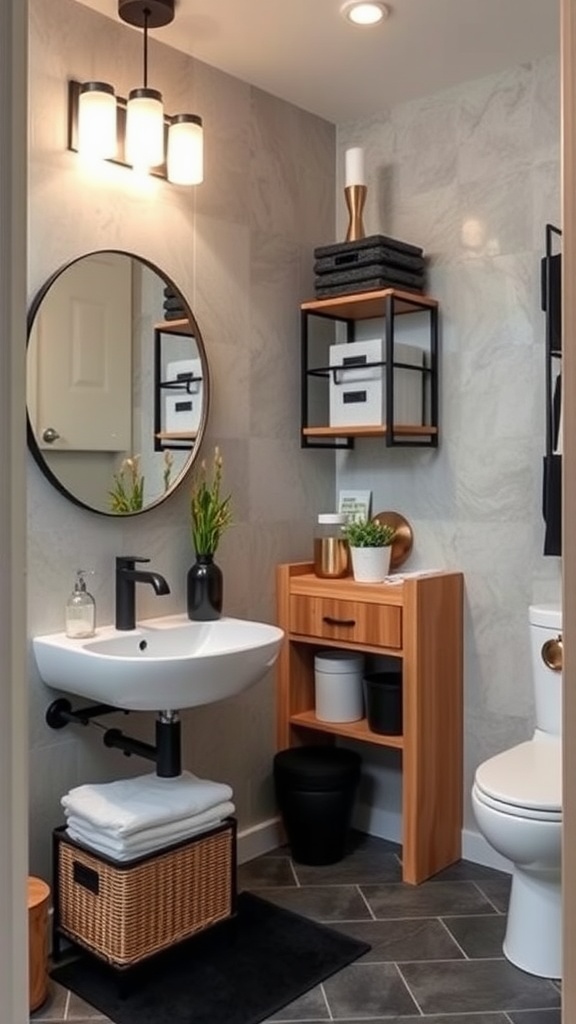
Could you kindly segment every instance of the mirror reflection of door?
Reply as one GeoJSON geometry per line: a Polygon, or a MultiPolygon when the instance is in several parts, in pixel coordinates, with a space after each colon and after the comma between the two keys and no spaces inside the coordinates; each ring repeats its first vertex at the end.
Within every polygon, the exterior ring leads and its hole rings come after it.
{"type": "Polygon", "coordinates": [[[172,357],[196,362],[203,379],[201,408],[193,441],[178,451],[159,449],[154,410],[161,383],[155,363],[154,339],[159,326],[164,324],[166,293],[175,294],[174,286],[148,262],[118,251],[95,252],[69,264],[50,281],[34,303],[29,330],[27,392],[30,446],[36,461],[53,484],[78,504],[106,515],[141,511],[161,501],[181,479],[196,455],[206,421],[208,398],[207,367],[203,344],[190,309],[181,295],[182,332],[172,357]],[[143,494],[140,505],[119,504],[113,499],[119,483],[128,485],[135,464],[143,494]]]}
{"type": "Polygon", "coordinates": [[[37,354],[36,410],[30,410],[41,449],[58,451],[123,451],[131,448],[131,430],[130,411],[125,400],[131,381],[131,345],[125,344],[131,335],[132,303],[132,276],[130,263],[115,253],[104,253],[91,259],[77,262],[55,282],[48,301],[43,303],[34,323],[32,334],[37,354]]]}

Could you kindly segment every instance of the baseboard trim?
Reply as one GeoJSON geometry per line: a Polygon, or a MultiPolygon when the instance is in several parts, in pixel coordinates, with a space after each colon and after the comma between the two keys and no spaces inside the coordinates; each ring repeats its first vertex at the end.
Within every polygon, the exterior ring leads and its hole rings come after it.
{"type": "MultiPolygon", "coordinates": [[[[401,843],[402,827],[401,813],[392,811],[388,811],[365,804],[357,804],[353,820],[353,826],[370,835],[391,841],[401,843]]],[[[511,874],[513,870],[512,863],[494,850],[479,832],[469,829],[462,829],[462,859],[484,866],[490,867],[511,874]]]]}
{"type": "Polygon", "coordinates": [[[353,827],[369,835],[395,842],[401,843],[402,829],[402,821],[400,812],[391,811],[358,802],[355,807],[352,823],[353,827]]]}
{"type": "Polygon", "coordinates": [[[281,820],[279,816],[239,831],[237,837],[237,863],[242,864],[277,848],[285,842],[281,820]]]}
{"type": "Polygon", "coordinates": [[[474,830],[464,829],[462,833],[462,858],[466,860],[511,874],[513,870],[513,864],[507,859],[494,850],[488,843],[484,837],[474,830]]]}
{"type": "MultiPolygon", "coordinates": [[[[275,817],[238,832],[238,864],[245,863],[277,848],[286,842],[280,817],[275,817]]],[[[356,806],[352,823],[353,827],[366,834],[401,844],[402,824],[400,812],[389,811],[361,803],[356,806]]],[[[478,832],[466,828],[462,832],[462,859],[508,873],[512,873],[513,867],[512,863],[496,852],[478,832]]]]}

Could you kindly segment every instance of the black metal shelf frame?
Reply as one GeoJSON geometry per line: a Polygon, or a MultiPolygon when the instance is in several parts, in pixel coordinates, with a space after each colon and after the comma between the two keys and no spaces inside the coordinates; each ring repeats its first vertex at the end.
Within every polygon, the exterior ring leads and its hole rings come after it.
{"type": "MultiPolygon", "coordinates": [[[[439,383],[439,317],[438,306],[419,301],[416,295],[410,297],[411,310],[406,310],[406,292],[400,300],[392,293],[384,296],[384,310],[382,316],[384,324],[385,361],[362,363],[362,367],[391,366],[393,371],[386,370],[385,386],[386,398],[385,447],[438,448],[439,383]],[[422,374],[423,400],[423,411],[425,390],[428,390],[429,406],[429,423],[423,424],[433,429],[433,433],[419,437],[414,434],[409,441],[399,435],[403,429],[394,423],[394,371],[398,368],[405,368],[422,374]],[[411,312],[424,312],[429,314],[430,334],[429,365],[415,366],[394,359],[395,333],[395,316],[400,315],[410,315],[411,312]],[[396,308],[398,300],[403,307],[399,314],[396,308]]],[[[354,449],[354,437],[346,434],[346,428],[342,427],[342,435],[318,441],[303,433],[309,426],[309,378],[315,376],[331,376],[350,367],[309,367],[310,351],[310,317],[346,324],[346,342],[354,342],[357,318],[346,317],[333,311],[301,309],[301,448],[354,449]]]]}
{"type": "MultiPolygon", "coordinates": [[[[183,332],[180,327],[170,330],[169,322],[159,327],[154,328],[154,451],[162,452],[168,449],[182,450],[186,447],[193,447],[192,443],[187,445],[180,440],[173,442],[166,438],[160,437],[162,422],[162,403],[161,394],[162,390],[175,390],[180,391],[184,394],[193,394],[190,384],[203,380],[191,374],[181,375],[179,379],[174,381],[161,381],[162,365],[162,352],[163,336],[182,336],[183,332]]],[[[193,333],[190,329],[190,337],[193,337],[193,333]]]]}

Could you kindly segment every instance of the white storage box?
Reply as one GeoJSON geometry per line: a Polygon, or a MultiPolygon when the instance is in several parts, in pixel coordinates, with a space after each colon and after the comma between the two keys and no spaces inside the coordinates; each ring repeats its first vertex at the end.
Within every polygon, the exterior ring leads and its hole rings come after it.
{"type": "MultiPolygon", "coordinates": [[[[386,366],[362,366],[368,363],[385,363],[385,341],[381,338],[369,340],[330,346],[330,367],[344,367],[340,372],[330,374],[329,399],[330,426],[384,425],[386,420],[386,366]]],[[[396,425],[419,425],[423,423],[423,373],[396,366],[394,373],[394,420],[396,425]]],[[[424,353],[420,348],[395,341],[394,348],[394,360],[417,367],[424,366],[424,353]]]]}
{"type": "Polygon", "coordinates": [[[168,390],[165,396],[165,422],[164,429],[169,433],[183,432],[188,433],[198,431],[202,411],[203,395],[202,365],[200,359],[187,359],[169,362],[167,366],[166,381],[176,383],[181,380],[182,387],[168,390]],[[191,376],[198,379],[189,380],[191,376]]]}

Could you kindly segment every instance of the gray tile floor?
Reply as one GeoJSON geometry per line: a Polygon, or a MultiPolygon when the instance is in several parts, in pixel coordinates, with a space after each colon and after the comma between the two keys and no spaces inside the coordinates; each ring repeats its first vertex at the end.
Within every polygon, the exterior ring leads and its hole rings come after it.
{"type": "MultiPolygon", "coordinates": [[[[362,1021],[414,1024],[420,1019],[427,1024],[560,1024],[560,983],[532,977],[506,962],[501,948],[509,890],[509,876],[463,861],[416,888],[401,882],[400,847],[386,841],[354,835],[348,857],[333,866],[309,867],[293,863],[286,847],[239,867],[238,888],[251,890],[279,905],[335,927],[371,944],[371,951],[269,1019],[276,1022],[357,1024],[362,1021]]],[[[31,1018],[35,1021],[101,1024],[107,1020],[72,994],[54,985],[47,1004],[31,1018]]]]}

